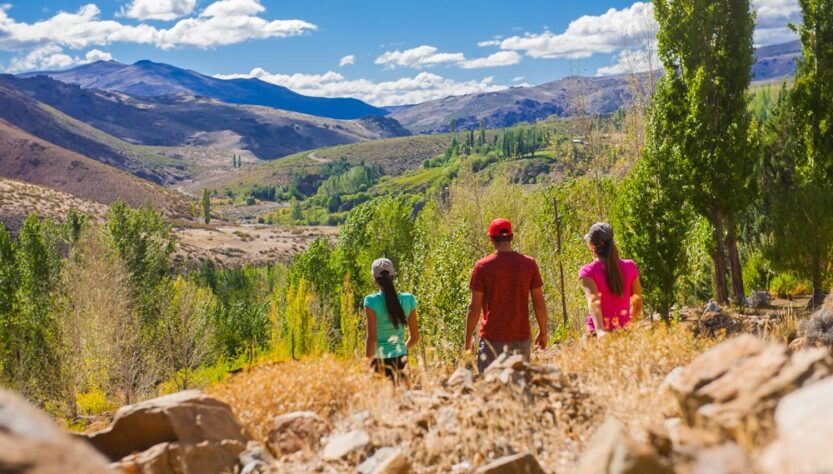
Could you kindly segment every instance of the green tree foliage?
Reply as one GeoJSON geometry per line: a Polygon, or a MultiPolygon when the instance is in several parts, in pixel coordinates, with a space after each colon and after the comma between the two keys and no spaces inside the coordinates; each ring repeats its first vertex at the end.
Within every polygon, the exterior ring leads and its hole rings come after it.
{"type": "Polygon", "coordinates": [[[170,226],[161,214],[146,206],[139,209],[132,209],[120,201],[113,204],[108,213],[105,230],[112,244],[127,267],[131,275],[131,285],[133,289],[133,296],[143,315],[150,325],[158,313],[159,295],[160,284],[168,271],[170,257],[174,249],[174,238],[170,226]]]}
{"type": "Polygon", "coordinates": [[[189,387],[189,376],[192,371],[215,360],[218,350],[215,332],[216,326],[212,323],[218,311],[218,303],[210,289],[200,287],[179,276],[166,286],[162,296],[162,306],[157,334],[159,335],[157,342],[165,349],[160,351],[162,365],[179,389],[186,391],[189,387]]]}
{"type": "Polygon", "coordinates": [[[211,219],[211,198],[208,189],[203,189],[201,201],[202,209],[202,213],[205,224],[209,224],[211,219]]]}
{"type": "Polygon", "coordinates": [[[736,239],[737,215],[747,207],[754,195],[754,175],[756,160],[754,133],[750,133],[751,117],[747,109],[751,67],[753,60],[752,34],[754,29],[754,17],[750,10],[749,0],[659,0],[653,4],[659,27],[658,52],[665,69],[663,88],[668,89],[667,98],[677,102],[676,110],[682,113],[667,131],[682,147],[682,157],[687,170],[687,191],[694,209],[711,222],[714,233],[714,288],[716,298],[722,302],[728,300],[728,286],[725,279],[727,258],[730,264],[734,297],[740,300],[743,296],[743,283],[736,239]]]}
{"type": "MultiPolygon", "coordinates": [[[[9,358],[3,361],[5,383],[19,391],[29,398],[43,402],[56,395],[59,370],[58,355],[55,350],[57,335],[57,327],[55,318],[56,300],[56,291],[59,287],[61,262],[57,227],[50,220],[42,220],[33,213],[25,221],[20,230],[14,258],[17,281],[11,312],[5,315],[2,327],[4,334],[0,339],[7,342],[8,346],[4,348],[4,356],[9,358]]],[[[9,252],[6,244],[4,252],[9,252]]]]}
{"type": "Polygon", "coordinates": [[[670,321],[670,309],[675,299],[677,283],[686,266],[686,250],[685,241],[693,216],[687,203],[683,185],[685,181],[682,155],[683,151],[668,129],[674,127],[681,115],[680,102],[674,99],[675,89],[669,80],[661,80],[649,114],[647,142],[641,156],[627,177],[621,189],[617,204],[617,228],[623,252],[638,261],[641,267],[641,279],[649,304],[664,317],[666,322],[670,321]]]}
{"type": "Polygon", "coordinates": [[[803,276],[812,278],[816,300],[820,299],[826,270],[831,260],[833,209],[833,110],[833,2],[829,0],[800,0],[803,23],[794,27],[802,43],[802,56],[798,61],[797,71],[790,100],[794,113],[793,126],[801,148],[791,170],[792,180],[787,198],[782,204],[789,209],[793,209],[795,217],[779,220],[779,224],[785,229],[781,232],[776,231],[776,240],[782,241],[780,261],[789,262],[789,266],[803,276]],[[796,245],[799,238],[803,238],[803,245],[796,245]]]}

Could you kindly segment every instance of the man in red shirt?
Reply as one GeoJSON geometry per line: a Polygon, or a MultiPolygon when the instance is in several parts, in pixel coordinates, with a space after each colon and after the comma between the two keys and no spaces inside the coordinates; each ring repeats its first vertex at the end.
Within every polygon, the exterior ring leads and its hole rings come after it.
{"type": "Polygon", "coordinates": [[[465,350],[472,351],[472,335],[483,313],[483,322],[479,331],[480,339],[477,364],[481,374],[500,353],[519,351],[528,361],[530,353],[531,330],[529,318],[529,299],[531,295],[539,331],[535,341],[535,349],[547,347],[547,310],[543,295],[543,283],[535,260],[512,249],[512,226],[508,220],[500,218],[491,222],[487,233],[496,252],[476,262],[470,279],[471,301],[468,308],[465,338],[465,350]]]}

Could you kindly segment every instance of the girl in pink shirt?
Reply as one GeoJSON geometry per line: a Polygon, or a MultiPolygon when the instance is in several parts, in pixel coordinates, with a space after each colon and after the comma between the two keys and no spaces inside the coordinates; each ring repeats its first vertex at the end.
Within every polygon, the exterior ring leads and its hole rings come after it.
{"type": "Polygon", "coordinates": [[[581,268],[578,274],[587,298],[589,314],[587,322],[588,332],[602,337],[608,331],[624,327],[634,317],[640,317],[642,309],[642,294],[637,266],[633,261],[620,259],[617,247],[613,239],[613,229],[609,224],[600,222],[591,227],[585,238],[594,257],[594,261],[581,268]]]}

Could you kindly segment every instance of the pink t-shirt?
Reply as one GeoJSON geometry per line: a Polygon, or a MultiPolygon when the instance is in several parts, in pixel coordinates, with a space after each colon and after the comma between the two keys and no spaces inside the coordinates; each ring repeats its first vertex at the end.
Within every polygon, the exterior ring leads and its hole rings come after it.
{"type": "MultiPolygon", "coordinates": [[[[623,279],[623,293],[620,297],[611,292],[606,281],[605,265],[602,261],[596,260],[580,269],[578,278],[592,278],[599,292],[604,329],[608,331],[625,326],[631,320],[630,309],[630,301],[633,283],[639,276],[638,268],[632,260],[624,260],[620,259],[619,264],[623,279]]],[[[595,328],[592,318],[588,315],[587,324],[589,332],[594,332],[595,328]]]]}

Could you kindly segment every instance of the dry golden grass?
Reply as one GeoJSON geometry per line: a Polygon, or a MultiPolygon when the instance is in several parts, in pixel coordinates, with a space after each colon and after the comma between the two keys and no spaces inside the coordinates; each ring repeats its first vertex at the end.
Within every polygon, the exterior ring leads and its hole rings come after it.
{"type": "MultiPolygon", "coordinates": [[[[533,356],[533,363],[551,365],[560,369],[554,384],[533,387],[532,396],[493,382],[478,381],[471,393],[442,387],[450,368],[415,368],[415,388],[409,391],[394,388],[384,380],[377,380],[365,372],[360,361],[333,358],[270,364],[236,376],[226,383],[210,389],[210,393],[230,403],[256,437],[264,439],[274,416],[297,410],[310,410],[330,419],[337,431],[360,428],[368,430],[373,446],[400,446],[406,450],[416,472],[465,472],[501,455],[522,451],[534,453],[546,469],[561,472],[571,469],[596,428],[608,414],[616,416],[637,436],[647,425],[663,420],[660,386],[668,372],[684,364],[718,341],[697,338],[685,327],[666,328],[659,324],[652,327],[644,325],[598,340],[573,340],[533,356]]],[[[350,472],[355,466],[347,462],[323,463],[312,452],[282,459],[277,472],[350,472]]]]}

